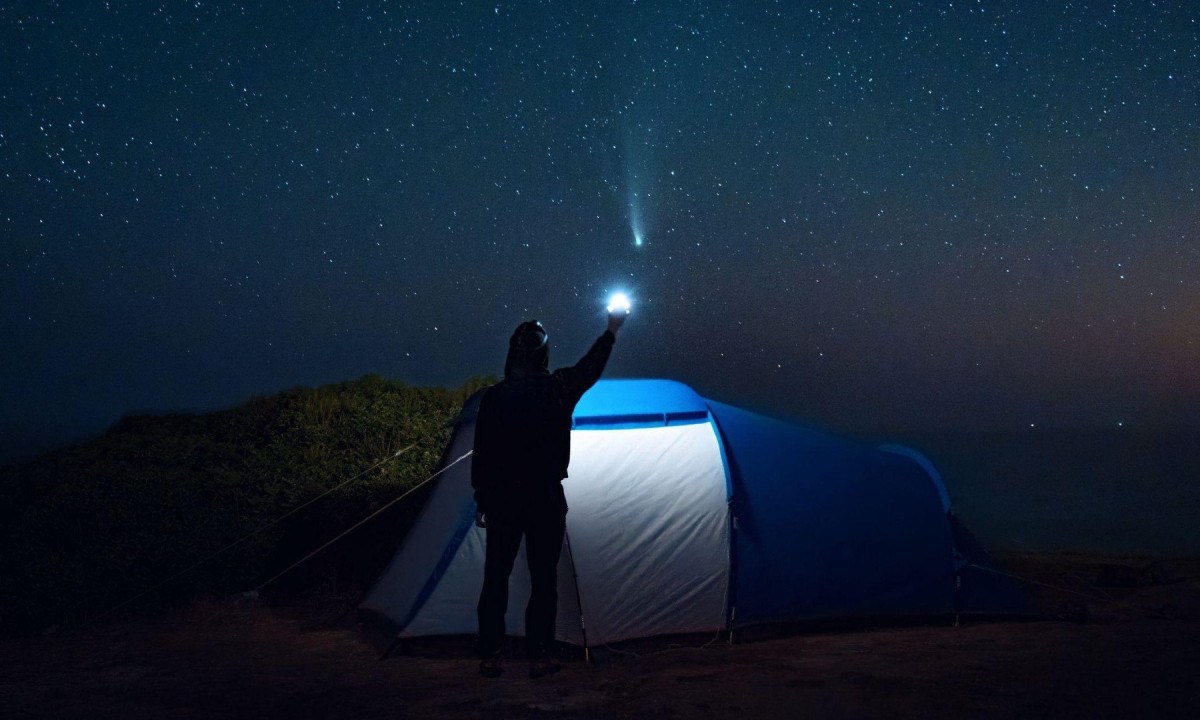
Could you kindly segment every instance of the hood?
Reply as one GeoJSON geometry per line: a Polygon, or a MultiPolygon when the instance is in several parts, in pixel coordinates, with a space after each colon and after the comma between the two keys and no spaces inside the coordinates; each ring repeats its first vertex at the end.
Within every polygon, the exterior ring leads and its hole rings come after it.
{"type": "Polygon", "coordinates": [[[535,374],[548,373],[549,355],[549,346],[545,344],[531,352],[515,347],[510,347],[506,358],[504,372],[505,379],[513,379],[535,374]]]}

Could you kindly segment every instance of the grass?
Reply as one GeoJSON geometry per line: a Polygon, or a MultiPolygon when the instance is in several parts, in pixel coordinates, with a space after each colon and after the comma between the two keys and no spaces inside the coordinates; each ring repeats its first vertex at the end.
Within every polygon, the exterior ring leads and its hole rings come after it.
{"type": "MultiPolygon", "coordinates": [[[[0,631],[21,633],[90,620],[408,446],[414,447],[282,522],[123,609],[134,613],[249,589],[424,479],[434,470],[464,401],[490,379],[471,379],[459,388],[415,387],[369,375],[353,381],[316,388],[297,388],[214,413],[126,417],[100,436],[0,471],[0,631]]],[[[366,584],[386,561],[416,509],[400,506],[320,557],[275,590],[280,593],[310,592],[329,585],[366,584]]]]}

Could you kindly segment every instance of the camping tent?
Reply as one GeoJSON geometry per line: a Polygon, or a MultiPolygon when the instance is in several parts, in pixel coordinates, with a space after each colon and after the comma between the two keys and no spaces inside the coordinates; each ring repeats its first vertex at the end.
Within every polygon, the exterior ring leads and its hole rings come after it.
{"type": "MultiPolygon", "coordinates": [[[[559,571],[558,639],[585,646],[656,635],[735,629],[761,623],[871,616],[914,616],[1018,610],[1020,600],[1002,577],[987,571],[986,558],[951,515],[948,495],[931,463],[915,451],[897,446],[874,447],[700,397],[688,386],[668,380],[605,380],[584,394],[573,415],[571,465],[563,486],[570,509],[559,571]]],[[[465,405],[425,508],[361,607],[393,623],[401,637],[476,633],[476,602],[482,583],[485,533],[475,526],[469,463],[478,393],[465,405]]],[[[510,585],[509,629],[521,635],[529,582],[523,558],[518,558],[510,585]]]]}

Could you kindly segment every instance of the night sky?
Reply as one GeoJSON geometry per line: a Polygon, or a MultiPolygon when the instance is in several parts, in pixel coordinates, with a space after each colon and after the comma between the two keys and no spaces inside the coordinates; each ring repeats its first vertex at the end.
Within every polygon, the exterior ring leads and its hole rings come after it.
{"type": "Polygon", "coordinates": [[[603,329],[605,300],[611,291],[628,290],[635,303],[607,375],[679,378],[710,397],[848,430],[1166,423],[1200,398],[1200,3],[866,2],[384,3],[80,2],[6,1],[0,8],[0,398],[4,453],[102,428],[129,412],[214,409],[289,387],[341,381],[372,372],[413,383],[457,384],[469,376],[501,372],[508,335],[518,322],[535,317],[548,326],[554,365],[572,363],[603,329]]]}

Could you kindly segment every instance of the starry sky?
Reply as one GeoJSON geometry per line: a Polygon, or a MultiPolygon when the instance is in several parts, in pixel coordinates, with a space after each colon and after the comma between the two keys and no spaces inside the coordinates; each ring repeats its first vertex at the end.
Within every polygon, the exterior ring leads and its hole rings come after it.
{"type": "Polygon", "coordinates": [[[469,376],[501,372],[507,337],[520,320],[539,318],[549,329],[553,365],[573,362],[603,328],[606,296],[627,290],[635,306],[609,366],[609,375],[679,378],[709,397],[848,430],[1134,424],[1168,421],[1200,399],[1200,5],[1192,2],[502,2],[17,2],[0,4],[0,428],[6,452],[101,429],[130,412],[210,409],[293,386],[342,381],[370,372],[415,383],[457,384],[469,376]]]}

